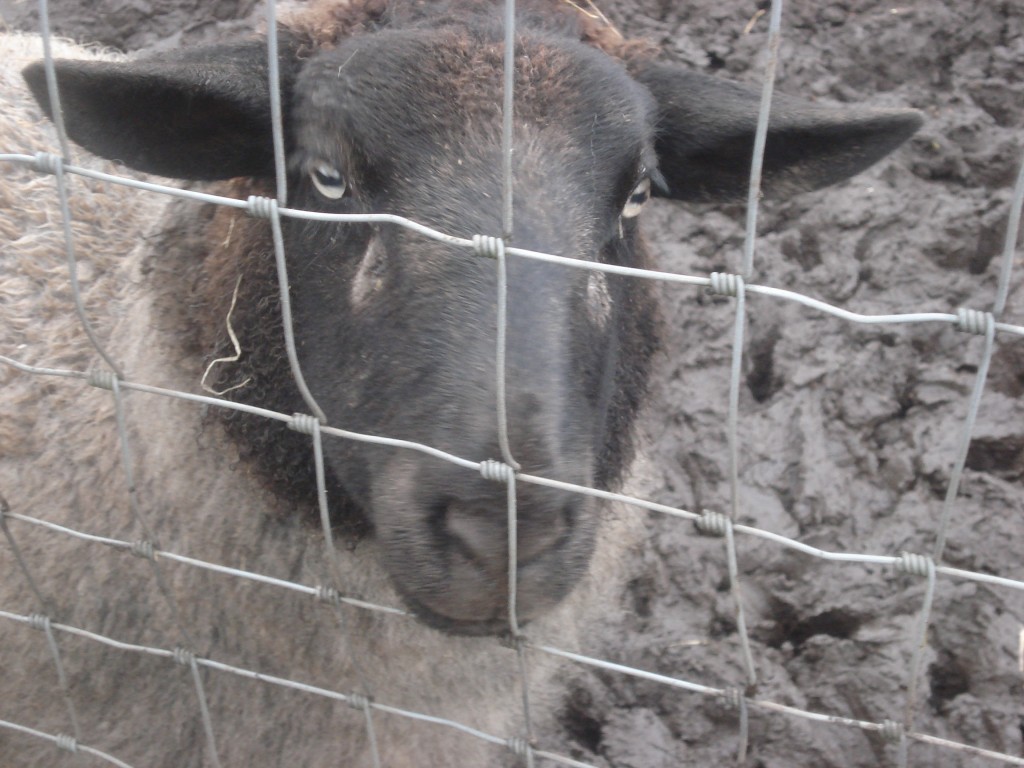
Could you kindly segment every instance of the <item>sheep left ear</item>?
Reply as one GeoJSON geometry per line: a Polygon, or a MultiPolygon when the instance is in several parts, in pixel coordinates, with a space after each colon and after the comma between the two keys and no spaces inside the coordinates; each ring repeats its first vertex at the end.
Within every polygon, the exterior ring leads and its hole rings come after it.
{"type": "MultiPolygon", "coordinates": [[[[273,156],[266,43],[258,39],[241,42],[184,49],[125,61],[55,60],[58,89],[69,137],[89,151],[141,171],[179,179],[206,180],[272,174],[273,156]]],[[[23,75],[36,99],[52,119],[44,66],[40,60],[23,69],[23,75]]],[[[282,99],[286,104],[294,54],[285,35],[281,37],[282,99]]]]}
{"type": "MultiPolygon", "coordinates": [[[[656,150],[666,188],[655,193],[686,201],[724,201],[741,199],[746,195],[760,100],[760,89],[665,64],[651,62],[632,74],[649,90],[658,104],[656,150]]],[[[766,195],[780,196],[815,189],[843,180],[869,167],[908,139],[922,124],[921,114],[914,110],[828,107],[777,94],[772,101],[761,185],[766,195]]]]}

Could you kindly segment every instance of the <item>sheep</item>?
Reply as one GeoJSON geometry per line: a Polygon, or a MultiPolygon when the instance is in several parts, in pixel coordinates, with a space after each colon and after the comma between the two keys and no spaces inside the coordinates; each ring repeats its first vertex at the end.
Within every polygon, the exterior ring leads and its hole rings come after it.
{"type": "MultiPolygon", "coordinates": [[[[7,509],[124,540],[147,538],[164,550],[306,584],[324,584],[411,616],[300,600],[291,592],[168,563],[112,558],[9,517],[5,524],[34,573],[52,619],[127,642],[188,652],[444,718],[505,738],[526,735],[517,655],[494,640],[510,627],[505,485],[421,453],[327,438],[323,445],[333,538],[343,551],[331,557],[317,528],[310,437],[242,412],[135,393],[125,398],[133,484],[127,488],[110,393],[6,369],[2,488],[7,509]],[[144,513],[151,530],[141,531],[128,499],[144,513]]],[[[327,425],[426,444],[475,462],[503,457],[495,410],[495,263],[393,226],[282,219],[299,364],[312,396],[304,399],[285,355],[269,224],[236,210],[104,189],[91,190],[74,217],[101,232],[78,244],[86,258],[86,302],[98,335],[130,379],[190,393],[207,372],[223,398],[290,414],[321,408],[327,425]]],[[[292,14],[279,31],[290,207],[332,213],[394,212],[460,237],[502,234],[500,151],[502,28],[496,9],[480,0],[436,3],[322,2],[292,14]]],[[[639,212],[651,194],[682,200],[731,200],[744,192],[758,100],[754,90],[659,62],[650,45],[628,41],[564,3],[536,1],[520,9],[517,37],[512,245],[632,268],[653,265],[638,230],[639,212]]],[[[150,765],[237,764],[369,765],[374,748],[385,766],[495,765],[516,760],[507,749],[452,729],[376,712],[372,747],[363,712],[341,710],[336,702],[225,674],[202,673],[216,747],[204,734],[189,674],[164,660],[61,637],[81,739],[129,762],[150,765]]],[[[610,490],[620,486],[634,462],[633,428],[657,345],[658,313],[649,282],[509,257],[506,377],[510,452],[523,472],[610,490]]],[[[125,60],[65,49],[56,68],[70,137],[86,150],[144,173],[203,183],[232,198],[275,195],[264,39],[252,39],[125,60]]],[[[567,490],[517,483],[517,620],[532,637],[575,648],[616,586],[638,536],[635,523],[567,490]]],[[[832,109],[781,96],[770,129],[763,187],[781,196],[833,183],[869,166],[911,135],[921,120],[912,110],[832,109]]],[[[74,322],[37,291],[57,291],[61,246],[14,242],[3,353],[24,363],[83,369],[94,361],[74,322]]],[[[12,673],[0,717],[54,732],[70,730],[49,656],[33,631],[17,624],[2,651],[12,673]]],[[[527,655],[532,718],[543,723],[558,701],[558,665],[543,653],[527,655]]],[[[11,557],[1,609],[26,615],[41,606],[11,557]]],[[[39,765],[52,746],[0,730],[0,748],[14,765],[39,765]]],[[[21,100],[3,134],[17,149],[33,143],[40,124],[13,85],[4,91],[21,100]]],[[[23,72],[32,95],[49,112],[44,71],[37,62],[23,72]]],[[[6,62],[29,63],[22,39],[5,37],[6,62]]],[[[5,207],[20,208],[18,190],[3,192],[5,207]]]]}

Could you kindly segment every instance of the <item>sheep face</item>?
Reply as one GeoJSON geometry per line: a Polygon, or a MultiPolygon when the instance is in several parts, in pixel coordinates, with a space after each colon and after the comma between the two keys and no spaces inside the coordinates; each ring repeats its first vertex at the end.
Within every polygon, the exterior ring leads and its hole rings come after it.
{"type": "MultiPolygon", "coordinates": [[[[483,14],[433,25],[421,22],[353,36],[311,53],[309,41],[286,32],[281,37],[290,207],[333,213],[393,213],[461,237],[502,235],[502,29],[483,14]]],[[[330,425],[420,442],[474,461],[501,458],[497,409],[496,262],[391,225],[286,219],[282,222],[301,367],[330,425]]],[[[651,190],[679,199],[722,199],[744,190],[757,109],[755,91],[647,60],[622,62],[570,35],[543,30],[532,16],[517,35],[513,155],[512,245],[599,263],[644,267],[649,263],[635,222],[651,190]]],[[[508,256],[507,421],[511,452],[524,472],[582,485],[607,487],[617,481],[630,457],[630,430],[644,392],[656,331],[656,307],[647,282],[508,256]]],[[[168,53],[124,63],[58,62],[58,76],[71,136],[88,149],[145,171],[186,179],[272,178],[273,169],[264,43],[253,42],[168,53]]],[[[469,634],[498,633],[509,626],[507,487],[420,453],[329,439],[324,448],[328,467],[344,493],[364,511],[380,543],[384,565],[397,589],[424,620],[449,631],[469,634]]],[[[903,111],[837,111],[782,98],[774,114],[764,167],[768,192],[814,188],[859,171],[898,145],[920,122],[915,113],[903,111]]],[[[590,498],[524,482],[517,483],[517,615],[524,622],[558,604],[583,574],[594,546],[596,511],[590,498]]],[[[273,381],[283,356],[276,344],[254,372],[273,381]]],[[[48,102],[41,66],[25,72],[43,106],[48,102]]],[[[223,247],[212,243],[209,258],[224,259],[223,247]]],[[[228,256],[241,261],[256,258],[235,248],[228,256]]]]}
{"type": "MultiPolygon", "coordinates": [[[[502,458],[498,441],[496,357],[497,262],[396,227],[289,222],[286,230],[305,370],[331,421],[360,431],[412,439],[473,460],[502,458]]],[[[355,39],[309,62],[295,81],[293,201],[299,207],[336,212],[391,211],[460,237],[502,234],[501,47],[493,38],[449,30],[405,30],[355,39]]],[[[513,244],[520,248],[632,266],[646,263],[634,226],[643,193],[655,171],[651,99],[616,61],[576,42],[527,38],[518,57],[514,165],[513,244]]],[[[653,333],[653,304],[643,287],[581,271],[508,256],[507,275],[510,302],[506,346],[507,419],[511,451],[523,471],[582,485],[604,484],[619,468],[608,432],[630,427],[607,419],[627,361],[633,376],[645,370],[653,333]],[[619,352],[634,341],[640,352],[619,352]]],[[[393,580],[412,606],[438,623],[464,630],[495,630],[508,626],[507,488],[464,469],[411,452],[369,451],[334,440],[326,448],[331,467],[371,518],[393,580]]],[[[525,620],[559,602],[583,571],[593,548],[596,514],[589,498],[520,482],[517,487],[518,611],[525,620]]]]}

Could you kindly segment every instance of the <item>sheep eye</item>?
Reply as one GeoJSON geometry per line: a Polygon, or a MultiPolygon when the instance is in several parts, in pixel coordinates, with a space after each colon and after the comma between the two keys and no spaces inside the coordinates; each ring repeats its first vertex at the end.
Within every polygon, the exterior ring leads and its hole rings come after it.
{"type": "Polygon", "coordinates": [[[625,218],[632,218],[638,215],[650,196],[651,183],[649,177],[644,177],[636,186],[630,194],[622,211],[621,215],[625,218]]]}
{"type": "Polygon", "coordinates": [[[337,200],[343,197],[347,189],[347,184],[345,179],[337,169],[325,163],[318,163],[310,172],[310,177],[318,192],[326,198],[333,200],[337,200]]]}

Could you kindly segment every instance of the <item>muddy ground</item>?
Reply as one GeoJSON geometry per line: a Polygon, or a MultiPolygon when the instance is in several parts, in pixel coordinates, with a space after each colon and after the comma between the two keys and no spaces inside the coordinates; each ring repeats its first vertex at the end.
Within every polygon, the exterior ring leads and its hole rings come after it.
{"type": "MultiPolygon", "coordinates": [[[[923,131],[891,159],[843,186],[764,205],[753,281],[797,291],[856,312],[880,314],[993,307],[1012,180],[1024,145],[1024,4],[1010,0],[957,3],[921,0],[906,4],[851,1],[787,4],[778,89],[819,100],[917,107],[928,116],[923,131]]],[[[943,324],[860,326],[775,299],[751,295],[740,410],[740,521],[832,551],[886,554],[930,551],[983,342],[943,324]]],[[[738,562],[759,684],[751,695],[811,711],[870,721],[902,718],[915,621],[923,600],[923,581],[883,567],[823,562],[756,537],[737,536],[738,562]]],[[[629,588],[588,650],[596,656],[710,686],[742,686],[744,676],[722,540],[699,537],[690,523],[652,514],[647,516],[650,538],[629,588]]],[[[664,288],[667,338],[645,427],[648,462],[630,490],[643,497],[692,510],[729,510],[726,398],[732,338],[733,302],[689,287],[664,288]]],[[[1024,620],[1024,592],[940,576],[926,645],[916,730],[1024,758],[1024,674],[1017,659],[1024,620]]],[[[738,716],[720,700],[615,673],[584,671],[569,687],[560,730],[541,734],[542,744],[603,767],[658,768],[735,764],[738,716]]],[[[1024,581],[1024,338],[1000,334],[948,537],[945,564],[1024,581]]],[[[762,4],[746,0],[603,2],[600,6],[623,32],[660,41],[668,58],[741,80],[758,82],[768,20],[747,25],[762,4]]],[[[86,0],[55,3],[54,28],[69,37],[125,48],[190,43],[235,32],[256,9],[253,0],[86,0]]],[[[753,709],[747,767],[893,765],[897,750],[875,733],[753,709]]],[[[743,208],[706,208],[654,202],[644,217],[662,269],[698,275],[737,269],[742,246],[743,208]]],[[[909,764],[924,766],[986,766],[999,761],[914,743],[909,764]]],[[[1024,325],[1024,265],[1018,264],[1004,321],[1024,325]]],[[[13,27],[31,27],[35,4],[0,0],[0,11],[13,27]]]]}

